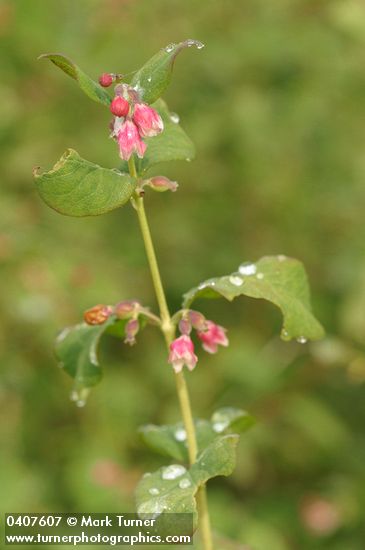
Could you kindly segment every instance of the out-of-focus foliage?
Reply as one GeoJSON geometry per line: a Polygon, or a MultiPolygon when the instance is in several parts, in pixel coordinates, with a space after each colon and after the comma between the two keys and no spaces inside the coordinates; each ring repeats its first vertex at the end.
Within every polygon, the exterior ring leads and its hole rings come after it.
{"type": "Polygon", "coordinates": [[[231,479],[219,478],[208,485],[213,524],[223,537],[222,548],[230,548],[230,538],[257,550],[362,550],[364,538],[365,479],[364,402],[365,360],[365,259],[364,254],[365,148],[365,7],[361,0],[308,1],[166,0],[88,0],[48,2],[41,0],[4,0],[0,2],[1,71],[0,106],[1,201],[0,206],[1,313],[0,460],[1,511],[133,510],[132,492],[143,470],[157,470],[164,462],[141,444],[136,429],[142,424],[180,421],[173,381],[160,334],[148,327],[139,337],[138,347],[128,348],[112,338],[103,345],[101,357],[106,375],[83,411],[68,400],[72,382],[56,366],[51,347],[58,328],[79,322],[83,310],[95,304],[136,297],[154,307],[154,299],[134,212],[129,206],[97,218],[76,219],[63,217],[47,208],[38,197],[30,174],[37,163],[47,170],[67,147],[75,148],[82,156],[105,167],[119,166],[116,145],[108,139],[108,110],[86,99],[72,80],[36,57],[44,51],[58,51],[73,58],[94,80],[104,70],[127,73],[136,69],[161,47],[191,37],[204,41],[207,47],[196,55],[181,54],[166,100],[196,144],[198,156],[194,162],[168,164],[163,173],[181,184],[176,194],[148,194],[147,205],[171,308],[178,308],[183,292],[205,279],[232,271],[240,260],[281,253],[301,259],[309,272],[315,313],[327,329],[327,340],[311,345],[279,342],[280,316],[275,307],[243,297],[230,304],[223,301],[199,302],[205,313],[228,328],[231,345],[216,356],[202,355],[189,380],[196,415],[208,418],[216,408],[228,405],[249,410],[258,420],[256,427],[242,437],[238,452],[238,465],[231,479]]]}

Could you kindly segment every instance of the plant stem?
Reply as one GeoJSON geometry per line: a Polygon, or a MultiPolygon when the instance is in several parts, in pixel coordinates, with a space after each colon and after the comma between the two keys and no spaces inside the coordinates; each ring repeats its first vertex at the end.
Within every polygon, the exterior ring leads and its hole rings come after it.
{"type": "MultiPolygon", "coordinates": [[[[134,198],[134,205],[137,213],[153,283],[157,301],[159,306],[161,319],[161,329],[164,335],[167,347],[169,347],[175,335],[175,327],[171,319],[161,278],[157,260],[144,206],[144,202],[143,197],[136,194],[134,198]]],[[[197,446],[195,429],[187,384],[183,372],[175,373],[175,382],[182,416],[187,436],[188,451],[190,465],[196,461],[197,453],[197,446]]],[[[202,486],[197,493],[197,500],[199,516],[199,522],[204,550],[211,550],[213,549],[210,523],[205,486],[202,486]]],[[[137,173],[134,159],[132,156],[128,163],[130,173],[132,177],[137,177],[137,173]]]]}

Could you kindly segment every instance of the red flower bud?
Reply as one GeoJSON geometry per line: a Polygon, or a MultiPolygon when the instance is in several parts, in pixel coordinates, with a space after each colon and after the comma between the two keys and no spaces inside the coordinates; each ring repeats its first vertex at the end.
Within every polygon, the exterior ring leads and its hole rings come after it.
{"type": "Polygon", "coordinates": [[[113,83],[115,78],[113,74],[109,73],[103,73],[99,78],[99,82],[101,86],[105,87],[109,87],[113,83]]]}
{"type": "Polygon", "coordinates": [[[83,316],[86,323],[90,325],[96,325],[103,324],[109,317],[112,313],[114,309],[110,306],[99,304],[85,311],[83,316]]]}
{"type": "Polygon", "coordinates": [[[110,110],[112,114],[118,117],[124,117],[128,114],[130,106],[127,100],[120,96],[116,96],[112,101],[110,105],[110,110]]]}

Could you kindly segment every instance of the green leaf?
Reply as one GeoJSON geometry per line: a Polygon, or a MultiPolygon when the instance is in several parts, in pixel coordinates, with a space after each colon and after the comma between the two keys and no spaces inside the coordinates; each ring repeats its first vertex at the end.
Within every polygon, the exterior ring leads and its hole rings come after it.
{"type": "Polygon", "coordinates": [[[56,356],[60,363],[60,367],[64,369],[75,381],[75,390],[79,391],[85,388],[89,388],[97,384],[102,379],[102,372],[97,357],[97,349],[100,339],[103,334],[114,321],[111,317],[108,321],[101,325],[91,326],[84,323],[66,328],[60,333],[56,341],[55,350],[56,356]]]}
{"type": "Polygon", "coordinates": [[[245,411],[231,407],[225,407],[219,409],[213,414],[211,419],[212,427],[215,433],[228,432],[243,433],[253,426],[256,422],[255,418],[245,411]]]}
{"type": "Polygon", "coordinates": [[[149,60],[134,76],[130,84],[133,87],[138,91],[143,102],[150,104],[155,102],[163,93],[170,83],[171,79],[174,62],[177,55],[184,49],[188,47],[195,46],[200,50],[204,45],[195,40],[187,40],[176,44],[172,44],[162,49],[149,60]]]}
{"type": "Polygon", "coordinates": [[[283,325],[281,336],[284,340],[296,339],[302,343],[309,339],[314,340],[322,338],[324,334],[324,330],[311,312],[309,288],[305,271],[302,263],[297,260],[283,256],[269,256],[261,258],[256,264],[241,264],[238,271],[226,276],[209,279],[191,290],[184,295],[183,307],[188,309],[196,298],[216,298],[222,296],[231,301],[235,298],[242,295],[254,298],[265,299],[279,307],[283,315],[283,325]]]}
{"type": "Polygon", "coordinates": [[[41,174],[35,173],[35,180],[40,196],[50,207],[62,214],[77,217],[99,215],[119,207],[126,203],[131,197],[136,186],[136,180],[116,170],[106,169],[81,158],[75,150],[68,149],[62,157],[49,172],[41,174]]]}
{"type": "MultiPolygon", "coordinates": [[[[241,433],[249,429],[255,423],[255,419],[245,411],[230,407],[226,407],[218,410],[214,413],[210,421],[199,419],[195,420],[195,427],[198,449],[200,453],[218,437],[223,434],[236,433],[241,433]]],[[[184,462],[188,462],[188,453],[186,445],[186,433],[182,423],[172,425],[166,425],[160,426],[151,424],[143,426],[139,429],[142,439],[147,446],[158,453],[184,462]]]]}
{"type": "MultiPolygon", "coordinates": [[[[175,115],[170,112],[166,103],[161,98],[151,106],[159,113],[163,120],[164,124],[164,130],[158,135],[154,137],[144,139],[147,145],[147,149],[143,159],[136,159],[136,165],[137,171],[141,176],[152,167],[160,163],[170,161],[182,160],[191,161],[195,156],[195,147],[192,141],[178,123],[175,115]]],[[[128,163],[124,161],[121,165],[121,171],[128,172],[128,163]]]]}
{"type": "Polygon", "coordinates": [[[199,488],[211,478],[222,475],[227,476],[231,474],[235,466],[235,450],[238,440],[238,435],[226,435],[219,437],[208,446],[198,457],[196,462],[187,470],[183,465],[175,464],[162,468],[151,474],[146,474],[137,486],[136,493],[137,512],[141,515],[151,516],[159,519],[162,528],[164,520],[164,511],[168,515],[172,513],[193,513],[195,526],[197,522],[197,516],[195,496],[199,488]],[[162,518],[158,517],[162,514],[162,518]]]}
{"type": "Polygon", "coordinates": [[[87,75],[72,61],[62,54],[56,53],[49,53],[47,54],[43,54],[37,59],[48,59],[73,79],[77,81],[82,91],[92,99],[107,106],[110,106],[111,99],[108,93],[96,82],[87,75]]]}

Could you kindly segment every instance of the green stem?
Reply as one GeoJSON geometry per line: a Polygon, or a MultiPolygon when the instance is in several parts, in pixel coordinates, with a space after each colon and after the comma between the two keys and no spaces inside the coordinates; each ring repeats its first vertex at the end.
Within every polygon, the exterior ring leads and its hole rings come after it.
{"type": "MultiPolygon", "coordinates": [[[[161,319],[161,329],[164,335],[168,349],[175,335],[175,327],[172,322],[165,295],[152,239],[145,211],[143,197],[136,194],[134,198],[134,204],[137,214],[144,243],[157,301],[159,306],[161,319]]],[[[187,384],[183,372],[175,373],[175,382],[182,416],[187,436],[188,451],[190,465],[196,461],[197,453],[197,446],[195,429],[187,384]]],[[[204,550],[212,550],[213,548],[205,485],[199,489],[197,496],[197,500],[199,515],[199,522],[204,550]]],[[[138,177],[133,156],[132,156],[128,163],[130,173],[132,177],[138,177]]]]}

